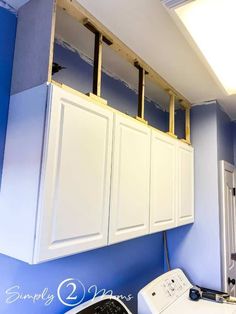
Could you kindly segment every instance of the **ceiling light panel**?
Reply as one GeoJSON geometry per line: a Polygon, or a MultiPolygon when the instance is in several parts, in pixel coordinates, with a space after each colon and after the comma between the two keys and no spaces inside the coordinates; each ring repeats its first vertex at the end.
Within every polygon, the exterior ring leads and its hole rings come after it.
{"type": "Polygon", "coordinates": [[[230,94],[236,94],[236,42],[235,37],[236,21],[235,17],[236,7],[236,0],[197,0],[177,8],[174,10],[201,51],[210,66],[229,95],[230,94]]]}
{"type": "Polygon", "coordinates": [[[194,0],[161,0],[161,3],[165,5],[166,7],[170,9],[179,7],[180,6],[184,5],[193,1],[196,1],[194,0]]]}

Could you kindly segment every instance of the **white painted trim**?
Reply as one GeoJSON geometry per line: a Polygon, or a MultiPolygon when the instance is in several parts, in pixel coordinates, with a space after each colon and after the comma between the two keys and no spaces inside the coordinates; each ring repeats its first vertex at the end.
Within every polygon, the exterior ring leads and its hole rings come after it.
{"type": "Polygon", "coordinates": [[[225,231],[226,233],[225,227],[226,223],[225,218],[225,192],[224,187],[225,183],[224,172],[227,171],[234,173],[234,185],[235,183],[235,167],[231,164],[223,160],[219,161],[219,188],[220,216],[220,236],[221,258],[221,282],[222,290],[227,291],[227,273],[226,264],[227,266],[226,259],[226,246],[225,231]]]}

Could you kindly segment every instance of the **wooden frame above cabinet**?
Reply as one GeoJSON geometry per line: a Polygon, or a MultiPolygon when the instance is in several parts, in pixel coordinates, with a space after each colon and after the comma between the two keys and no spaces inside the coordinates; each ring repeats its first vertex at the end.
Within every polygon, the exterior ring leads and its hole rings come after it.
{"type": "MultiPolygon", "coordinates": [[[[101,99],[101,80],[102,58],[102,47],[103,43],[108,44],[110,48],[123,59],[133,66],[138,64],[139,70],[136,75],[139,76],[139,101],[138,108],[143,112],[136,117],[146,123],[144,115],[144,107],[140,105],[144,102],[145,91],[144,79],[147,74],[149,80],[167,93],[171,94],[170,107],[170,118],[169,131],[170,135],[175,136],[174,127],[174,108],[173,104],[177,104],[186,111],[185,142],[190,144],[190,113],[191,103],[180,93],[164,79],[150,66],[100,22],[75,0],[31,0],[18,10],[18,24],[16,38],[15,54],[13,67],[12,90],[12,95],[47,82],[52,82],[53,59],[54,53],[54,44],[56,36],[56,23],[59,10],[63,11],[78,22],[86,27],[95,34],[93,87],[91,91],[96,96],[104,103],[107,100],[101,99]],[[142,74],[143,81],[140,80],[140,74],[142,74]]],[[[56,70],[60,70],[60,65],[56,70]]],[[[90,92],[89,95],[93,96],[90,92]]]]}

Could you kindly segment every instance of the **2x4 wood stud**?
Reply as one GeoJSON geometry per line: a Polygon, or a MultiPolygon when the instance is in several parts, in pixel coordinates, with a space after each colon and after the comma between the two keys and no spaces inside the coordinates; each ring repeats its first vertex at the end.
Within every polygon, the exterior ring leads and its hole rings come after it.
{"type": "Polygon", "coordinates": [[[169,95],[170,95],[169,112],[169,129],[168,134],[171,135],[171,136],[176,138],[177,136],[175,134],[175,96],[173,92],[172,91],[168,91],[169,95]]]}
{"type": "Polygon", "coordinates": [[[190,107],[186,107],[185,110],[185,139],[186,143],[191,144],[190,128],[190,107]]]}
{"type": "MultiPolygon", "coordinates": [[[[168,134],[173,137],[176,138],[177,138],[176,134],[175,133],[175,105],[176,97],[174,93],[170,90],[168,92],[170,96],[169,109],[169,129],[168,134]]],[[[190,133],[190,106],[188,105],[183,105],[182,103],[182,107],[184,107],[185,113],[185,139],[182,140],[188,144],[191,144],[190,133]]]]}

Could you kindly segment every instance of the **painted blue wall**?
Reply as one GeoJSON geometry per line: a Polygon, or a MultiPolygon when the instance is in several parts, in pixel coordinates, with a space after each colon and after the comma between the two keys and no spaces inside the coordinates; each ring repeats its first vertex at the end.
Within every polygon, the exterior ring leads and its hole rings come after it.
{"type": "Polygon", "coordinates": [[[184,139],[185,137],[185,110],[181,109],[177,109],[175,115],[175,132],[179,139],[184,139]]]}
{"type": "MultiPolygon", "coordinates": [[[[21,314],[64,313],[68,308],[60,302],[57,296],[57,289],[60,283],[68,278],[74,278],[80,280],[87,290],[92,285],[97,285],[99,289],[113,289],[115,294],[128,296],[127,295],[132,294],[135,298],[126,304],[136,313],[136,299],[138,291],[151,280],[163,272],[163,252],[162,233],[159,233],[128,241],[108,247],[80,254],[35,266],[31,266],[19,261],[10,258],[6,256],[0,255],[0,267],[1,271],[0,282],[0,314],[13,314],[17,313],[21,314]],[[32,299],[18,300],[11,304],[6,303],[7,298],[16,296],[12,294],[8,295],[13,291],[28,295],[40,294],[46,288],[48,288],[49,293],[55,295],[55,298],[49,306],[45,306],[41,299],[33,303],[32,299]]],[[[103,96],[109,98],[109,101],[117,108],[132,115],[136,114],[137,95],[128,88],[121,82],[113,79],[106,75],[103,75],[103,96]]],[[[75,55],[68,51],[56,49],[56,57],[59,62],[61,57],[67,62],[66,65],[71,71],[73,77],[74,74],[78,84],[76,88],[86,92],[91,90],[91,66],[75,55]],[[79,74],[73,72],[74,62],[79,66],[79,74]]],[[[165,130],[167,129],[168,117],[167,113],[161,111],[156,108],[155,104],[148,102],[146,108],[146,118],[154,125],[165,130]]],[[[91,298],[93,296],[87,292],[84,300],[91,298]]],[[[68,82],[73,80],[70,75],[68,82]]]]}
{"type": "Polygon", "coordinates": [[[223,111],[219,105],[217,107],[217,124],[218,154],[218,160],[224,160],[232,164],[234,164],[234,148],[233,123],[227,114],[223,111]]]}
{"type": "MultiPolygon", "coordinates": [[[[0,314],[22,314],[40,314],[44,313],[53,314],[61,314],[70,309],[58,300],[57,293],[57,288],[61,282],[68,278],[75,278],[80,280],[84,285],[86,290],[92,285],[97,285],[99,289],[113,290],[115,294],[128,296],[131,293],[135,298],[126,304],[136,313],[136,298],[137,292],[151,280],[163,272],[163,257],[162,234],[160,233],[153,235],[144,237],[134,240],[127,241],[119,244],[104,248],[41,264],[32,266],[5,256],[0,256],[0,266],[1,270],[0,285],[0,314]],[[50,294],[55,295],[55,298],[49,306],[45,306],[42,300],[37,301],[34,303],[30,300],[19,300],[11,304],[6,304],[6,298],[11,295],[6,295],[6,290],[17,285],[20,287],[18,291],[15,287],[14,290],[24,294],[30,294],[41,293],[45,288],[49,289],[50,294]]],[[[87,292],[84,300],[92,298],[93,294],[87,292]]],[[[81,294],[76,291],[80,299],[81,294]]]]}
{"type": "Polygon", "coordinates": [[[195,224],[175,229],[168,232],[168,238],[170,247],[171,267],[179,267],[183,269],[192,281],[194,283],[216,289],[221,289],[221,262],[220,239],[220,219],[218,187],[218,170],[219,160],[225,160],[234,164],[233,137],[233,125],[226,113],[222,111],[219,105],[217,103],[205,106],[196,106],[191,111],[191,125],[192,141],[195,151],[195,224]]]}
{"type": "Polygon", "coordinates": [[[200,285],[220,289],[221,285],[220,254],[219,223],[218,183],[218,162],[217,153],[218,149],[217,142],[217,104],[203,106],[197,106],[192,109],[191,114],[192,126],[191,130],[192,134],[192,140],[195,152],[195,224],[186,226],[175,229],[168,232],[168,238],[171,262],[171,267],[178,267],[182,268],[193,282],[200,285]]]}
{"type": "Polygon", "coordinates": [[[4,151],[5,143],[5,137],[7,124],[7,120],[9,104],[9,99],[11,83],[12,66],[13,60],[15,39],[16,25],[16,16],[4,8],[0,7],[0,117],[1,121],[0,126],[0,177],[1,179],[3,160],[4,151]]]}
{"type": "Polygon", "coordinates": [[[234,163],[236,166],[236,121],[233,121],[232,124],[233,140],[234,154],[234,163]]]}

